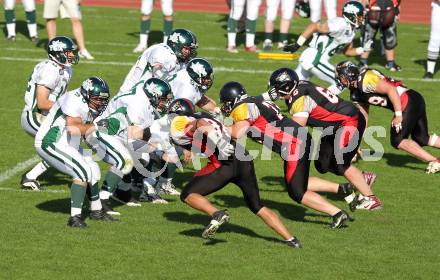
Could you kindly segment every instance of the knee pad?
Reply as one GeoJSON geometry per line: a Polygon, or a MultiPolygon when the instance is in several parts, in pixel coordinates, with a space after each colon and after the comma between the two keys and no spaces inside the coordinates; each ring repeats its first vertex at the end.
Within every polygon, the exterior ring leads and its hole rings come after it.
{"type": "Polygon", "coordinates": [[[162,0],[161,6],[163,15],[166,16],[172,16],[173,14],[172,0],[162,0]]]}
{"type": "Polygon", "coordinates": [[[13,10],[15,6],[15,0],[5,0],[4,3],[4,9],[7,10],[13,10]]]}
{"type": "Polygon", "coordinates": [[[241,17],[244,11],[245,4],[245,0],[236,0],[232,2],[233,6],[231,7],[230,14],[230,18],[231,18],[237,21],[240,20],[241,17]]]}
{"type": "Polygon", "coordinates": [[[152,13],[153,7],[153,0],[142,0],[141,9],[141,13],[145,15],[150,15],[152,13]]]}
{"type": "Polygon", "coordinates": [[[129,174],[132,170],[134,166],[133,159],[129,158],[131,159],[125,159],[125,163],[124,166],[121,171],[123,175],[125,175],[129,174]]]}
{"type": "Polygon", "coordinates": [[[394,22],[391,26],[383,30],[383,42],[386,50],[390,50],[395,48],[397,45],[397,38],[396,27],[396,23],[394,22]]]}
{"type": "Polygon", "coordinates": [[[271,22],[275,21],[277,15],[278,5],[275,4],[277,4],[276,1],[268,1],[267,6],[266,13],[266,20],[271,22]]]}
{"type": "Polygon", "coordinates": [[[248,2],[246,8],[246,18],[249,20],[253,21],[257,20],[258,17],[259,7],[261,3],[261,0],[248,0],[248,2]]]}

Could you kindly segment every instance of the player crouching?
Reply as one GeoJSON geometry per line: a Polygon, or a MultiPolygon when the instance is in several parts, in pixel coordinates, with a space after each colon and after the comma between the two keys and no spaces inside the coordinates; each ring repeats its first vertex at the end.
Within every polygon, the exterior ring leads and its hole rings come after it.
{"type": "Polygon", "coordinates": [[[89,196],[91,208],[90,219],[110,221],[114,219],[103,211],[99,196],[99,190],[98,183],[100,179],[100,170],[98,164],[92,160],[90,156],[86,156],[80,146],[80,139],[91,131],[93,131],[94,125],[92,121],[104,110],[108,103],[109,97],[109,89],[107,83],[99,77],[91,77],[84,81],[81,87],[75,90],[69,92],[62,96],[52,107],[48,115],[41,125],[35,139],[35,145],[37,152],[47,163],[61,172],[71,176],[73,180],[71,187],[71,216],[68,221],[68,226],[82,228],[86,227],[86,223],[81,215],[83,202],[87,191],[90,195],[89,196]]]}

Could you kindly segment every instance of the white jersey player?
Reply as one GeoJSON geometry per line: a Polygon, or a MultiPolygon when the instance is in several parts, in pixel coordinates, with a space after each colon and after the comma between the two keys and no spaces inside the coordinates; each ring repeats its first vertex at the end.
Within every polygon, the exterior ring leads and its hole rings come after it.
{"type": "Polygon", "coordinates": [[[104,109],[109,99],[109,91],[107,83],[103,80],[97,77],[91,77],[83,82],[81,88],[68,92],[57,101],[42,124],[35,138],[35,146],[38,154],[53,167],[61,172],[71,176],[73,180],[71,187],[71,216],[67,224],[72,227],[85,227],[86,225],[81,215],[83,202],[86,194],[86,189],[90,187],[91,212],[90,216],[92,219],[107,220],[113,219],[105,213],[102,208],[98,193],[99,189],[98,185],[100,178],[100,170],[98,164],[92,160],[90,156],[85,156],[83,151],[80,146],[81,140],[84,136],[94,129],[93,119],[104,109]]]}
{"type": "MultiPolygon", "coordinates": [[[[49,59],[41,62],[36,65],[29,80],[25,94],[25,106],[21,115],[21,126],[30,136],[35,136],[45,116],[51,108],[54,103],[66,90],[72,75],[71,65],[78,63],[77,48],[71,39],[67,37],[59,36],[51,40],[48,45],[48,53],[49,59]]],[[[22,176],[21,183],[23,187],[35,190],[40,190],[40,185],[37,179],[48,167],[44,162],[40,162],[30,171],[22,176]]]]}
{"type": "MultiPolygon", "coordinates": [[[[29,37],[34,44],[38,43],[37,27],[36,18],[35,4],[35,0],[21,0],[22,4],[23,4],[26,16],[27,27],[28,29],[29,37]]],[[[11,41],[16,41],[16,22],[15,13],[14,9],[16,0],[5,0],[4,3],[5,13],[5,17],[7,33],[7,39],[11,41]]]]}
{"type": "MultiPolygon", "coordinates": [[[[322,3],[324,0],[309,0],[310,12],[310,20],[315,23],[320,21],[322,12],[322,3]]],[[[331,20],[337,16],[336,9],[337,5],[337,1],[335,0],[325,0],[325,7],[326,12],[327,20],[331,20]]]]}
{"type": "Polygon", "coordinates": [[[432,4],[431,23],[431,27],[430,38],[428,46],[427,62],[426,67],[426,71],[423,77],[425,79],[432,79],[435,71],[436,62],[439,56],[440,46],[440,0],[433,0],[431,6],[432,4]]]}
{"type": "MultiPolygon", "coordinates": [[[[324,81],[330,83],[329,89],[335,94],[339,94],[341,90],[337,87],[335,77],[335,67],[328,61],[336,52],[343,51],[346,56],[355,56],[359,55],[365,51],[363,47],[355,48],[351,45],[355,35],[355,31],[363,24],[364,8],[361,3],[354,1],[348,1],[343,8],[343,17],[336,17],[323,23],[311,23],[300,36],[295,43],[289,45],[284,48],[285,51],[294,52],[298,50],[309,38],[313,36],[308,48],[302,53],[299,59],[299,64],[295,70],[300,80],[308,80],[312,74],[324,81]]],[[[372,42],[363,44],[365,46],[371,46],[372,42]]]]}
{"type": "Polygon", "coordinates": [[[135,86],[135,84],[142,80],[144,81],[152,77],[163,79],[167,79],[172,76],[186,63],[192,58],[196,56],[197,40],[195,36],[191,31],[184,29],[175,29],[169,37],[166,44],[163,43],[154,45],[144,51],[127,75],[119,91],[122,92],[126,92],[135,86]]]}

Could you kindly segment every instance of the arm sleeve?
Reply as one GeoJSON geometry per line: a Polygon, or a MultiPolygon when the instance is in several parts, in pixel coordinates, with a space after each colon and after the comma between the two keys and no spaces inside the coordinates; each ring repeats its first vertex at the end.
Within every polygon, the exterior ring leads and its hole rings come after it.
{"type": "Polygon", "coordinates": [[[328,20],[329,34],[329,35],[333,37],[338,37],[338,36],[343,34],[345,30],[346,23],[344,18],[338,17],[328,20]]]}
{"type": "Polygon", "coordinates": [[[48,63],[43,66],[39,72],[36,83],[40,85],[44,86],[52,90],[54,90],[59,82],[60,78],[59,69],[48,63]]]}
{"type": "Polygon", "coordinates": [[[362,89],[361,90],[366,93],[374,93],[376,90],[377,85],[381,79],[379,75],[373,71],[372,70],[368,70],[365,74],[362,80],[361,87],[362,85],[362,89]]]}
{"type": "Polygon", "coordinates": [[[310,113],[307,109],[305,98],[306,97],[302,96],[296,100],[292,105],[290,109],[290,114],[295,117],[308,117],[310,113]]]}
{"type": "Polygon", "coordinates": [[[79,101],[79,98],[75,96],[75,92],[68,92],[67,94],[66,92],[66,97],[61,101],[60,106],[61,109],[64,114],[71,117],[82,117],[82,114],[80,110],[81,106],[78,101],[79,101]]]}

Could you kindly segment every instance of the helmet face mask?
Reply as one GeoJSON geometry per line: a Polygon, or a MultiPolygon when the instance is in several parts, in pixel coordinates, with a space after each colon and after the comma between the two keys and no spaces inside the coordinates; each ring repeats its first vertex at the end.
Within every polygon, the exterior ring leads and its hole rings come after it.
{"type": "Polygon", "coordinates": [[[90,77],[83,82],[80,89],[81,94],[85,101],[86,101],[93,116],[96,117],[102,114],[102,113],[106,108],[109,102],[110,96],[109,89],[108,85],[106,81],[98,77],[90,77]]]}
{"type": "Polygon", "coordinates": [[[171,116],[175,115],[186,116],[190,116],[195,113],[195,109],[193,104],[188,99],[180,98],[181,99],[176,99],[172,101],[168,108],[168,114],[171,116]]]}
{"type": "Polygon", "coordinates": [[[214,78],[214,74],[213,69],[210,63],[206,60],[202,58],[193,58],[188,64],[186,68],[187,72],[191,79],[193,84],[197,87],[200,92],[204,93],[212,86],[214,78]]]}
{"type": "Polygon", "coordinates": [[[360,72],[358,67],[353,63],[349,61],[344,61],[337,64],[336,68],[337,82],[344,87],[348,88],[349,89],[354,89],[358,87],[358,80],[360,72]]]}
{"type": "Polygon", "coordinates": [[[346,21],[347,21],[356,28],[360,28],[364,23],[364,16],[365,10],[363,6],[360,2],[354,1],[350,1],[344,4],[342,14],[346,21]]]}
{"type": "Polygon", "coordinates": [[[79,59],[78,53],[78,49],[76,45],[70,38],[63,36],[58,36],[49,41],[47,49],[49,58],[57,63],[61,65],[68,66],[78,63],[79,59]]]}
{"type": "Polygon", "coordinates": [[[174,29],[167,39],[167,44],[173,51],[177,57],[179,61],[185,63],[197,56],[197,51],[198,45],[196,36],[190,31],[185,29],[174,29]]]}
{"type": "Polygon", "coordinates": [[[167,112],[166,111],[173,98],[172,91],[170,85],[166,81],[156,78],[149,78],[144,84],[143,89],[149,100],[151,104],[159,114],[163,114],[167,112]]]}

